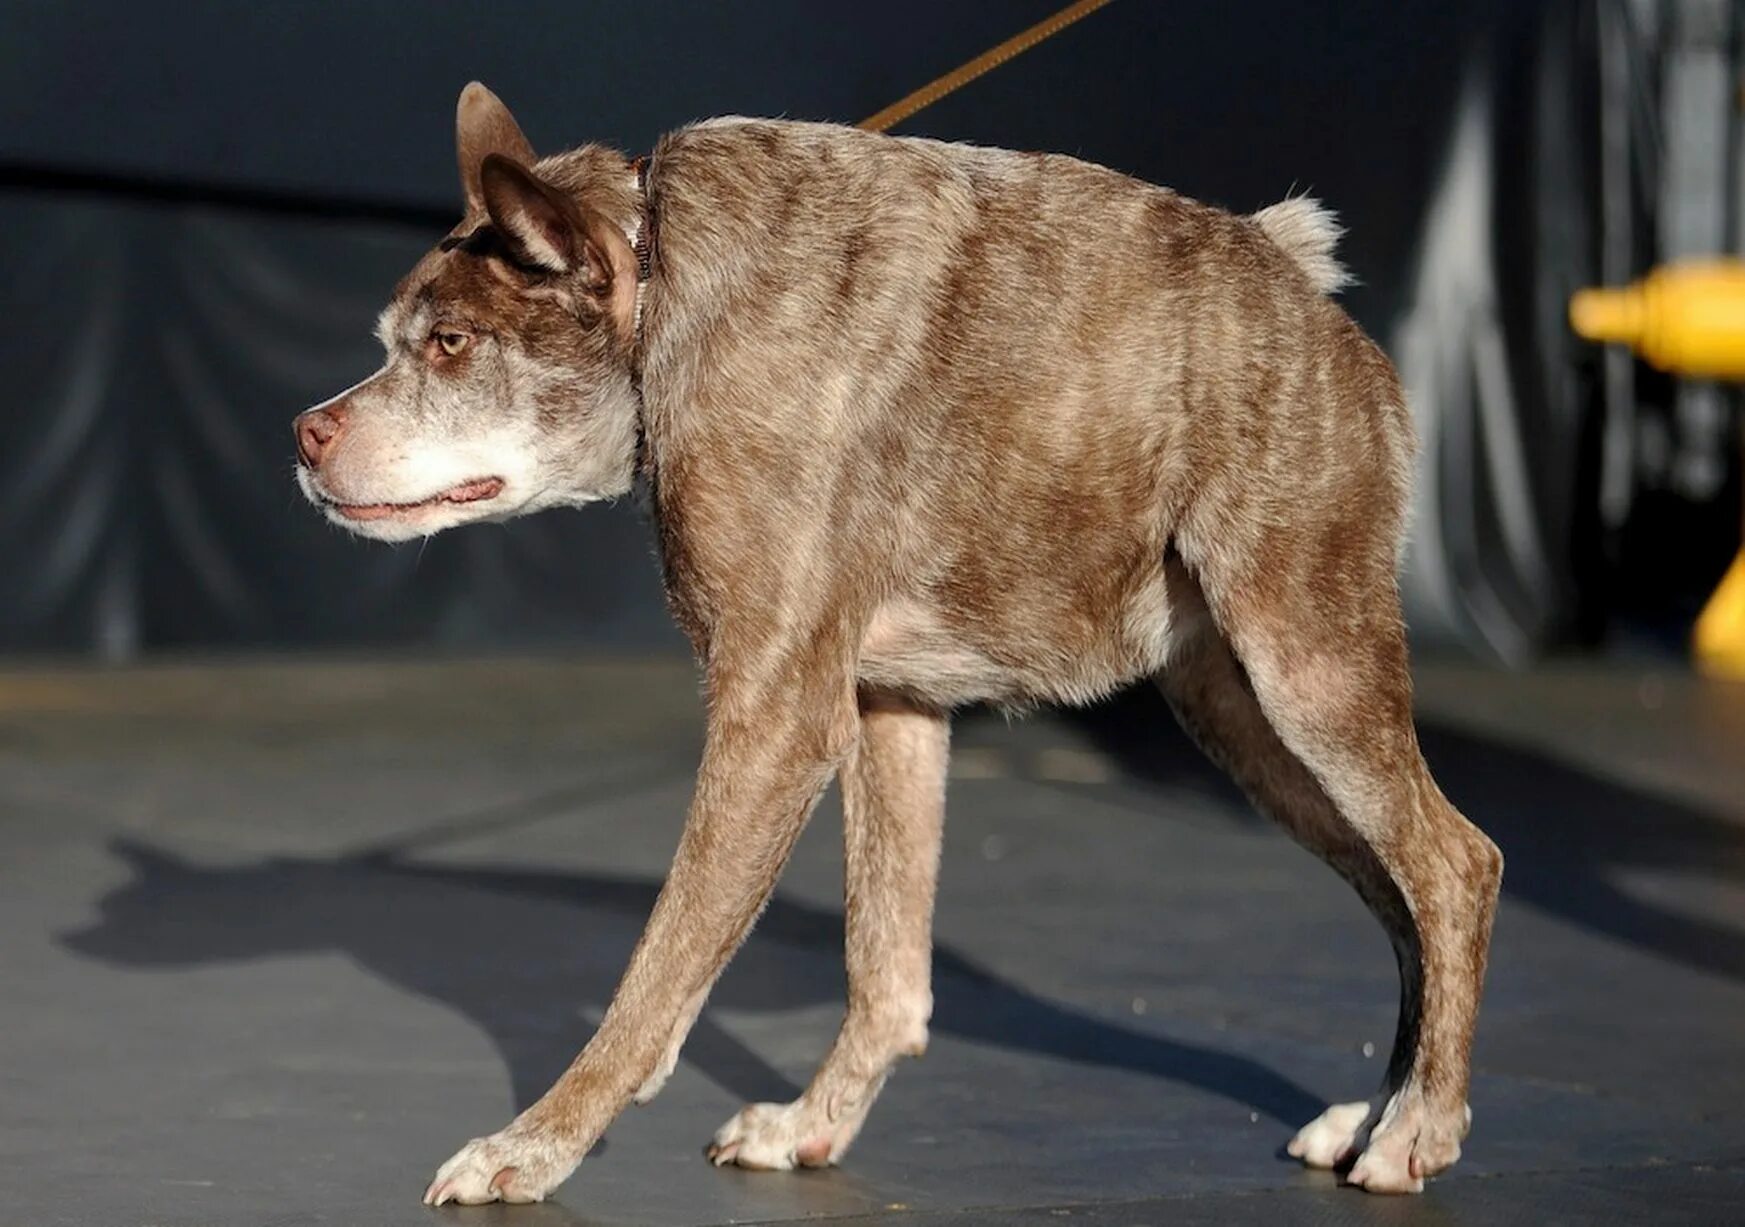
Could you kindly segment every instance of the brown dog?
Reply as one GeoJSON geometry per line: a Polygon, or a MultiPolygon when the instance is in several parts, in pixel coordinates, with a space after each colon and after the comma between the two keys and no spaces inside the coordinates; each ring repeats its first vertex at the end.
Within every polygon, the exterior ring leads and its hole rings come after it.
{"type": "Polygon", "coordinates": [[[846,1151],[897,1057],[924,1049],[930,1010],[930,935],[951,709],[969,703],[1087,702],[1139,677],[1155,676],[1186,728],[1266,812],[1351,882],[1392,936],[1404,987],[1395,1049],[1379,1096],[1331,1108],[1292,1140],[1289,1152],[1374,1191],[1413,1191],[1456,1159],[1468,1126],[1469,1053],[1502,864],[1497,848],[1444,799],[1418,752],[1395,571],[1413,455],[1412,429],[1391,364],[1327,295],[1342,283],[1331,216],[1302,198],[1241,218],[1075,159],[884,137],[828,125],[737,119],[704,122],[663,138],[645,172],[615,152],[591,146],[538,161],[499,99],[475,83],[460,96],[457,137],[467,216],[402,282],[378,326],[388,359],[379,374],[297,419],[301,487],[337,524],[384,540],[626,493],[639,466],[651,485],[670,602],[706,673],[709,730],[694,801],[669,879],[599,1032],[549,1092],[501,1132],[471,1142],[437,1172],[427,1202],[538,1201],[567,1177],[620,1109],[658,1091],[720,970],[753,924],[820,792],[840,773],[846,817],[848,1012],[832,1051],[799,1101],[749,1106],[716,1133],[713,1159],[761,1169],[830,1164],[846,1151]]]}

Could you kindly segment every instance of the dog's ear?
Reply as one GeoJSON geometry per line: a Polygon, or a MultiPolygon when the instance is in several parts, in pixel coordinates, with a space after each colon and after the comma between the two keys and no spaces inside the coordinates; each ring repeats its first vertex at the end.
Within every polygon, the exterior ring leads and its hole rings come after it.
{"type": "Polygon", "coordinates": [[[481,179],[483,162],[494,154],[530,168],[537,160],[535,153],[510,112],[498,97],[482,84],[474,80],[462,90],[457,104],[456,139],[459,170],[468,214],[484,213],[485,205],[481,179]]]}
{"type": "Polygon", "coordinates": [[[578,210],[565,196],[523,167],[501,155],[486,156],[480,177],[485,212],[515,262],[554,273],[574,273],[597,306],[611,317],[625,335],[633,330],[637,271],[635,256],[625,235],[600,214],[578,210]]]}
{"type": "Polygon", "coordinates": [[[561,274],[576,267],[577,236],[567,203],[559,194],[518,163],[505,156],[493,153],[485,157],[479,174],[483,208],[515,262],[561,274]]]}

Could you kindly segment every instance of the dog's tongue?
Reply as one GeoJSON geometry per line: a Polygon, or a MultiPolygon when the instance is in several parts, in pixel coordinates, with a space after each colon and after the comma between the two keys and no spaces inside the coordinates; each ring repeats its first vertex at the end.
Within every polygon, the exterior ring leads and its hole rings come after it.
{"type": "Polygon", "coordinates": [[[503,489],[504,482],[501,478],[491,477],[467,482],[450,489],[440,496],[441,501],[456,503],[465,503],[493,497],[503,489]]]}

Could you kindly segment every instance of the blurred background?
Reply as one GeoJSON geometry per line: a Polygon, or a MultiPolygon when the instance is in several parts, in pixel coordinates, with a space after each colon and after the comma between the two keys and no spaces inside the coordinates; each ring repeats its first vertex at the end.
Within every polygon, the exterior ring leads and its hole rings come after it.
{"type": "MultiPolygon", "coordinates": [[[[1058,7],[1056,0],[823,6],[792,0],[727,5],[522,3],[68,3],[0,0],[0,527],[0,653],[127,658],[158,652],[307,646],[684,650],[662,607],[651,539],[636,502],[455,533],[398,549],[351,541],[324,524],[293,490],[290,417],[377,367],[370,325],[397,278],[458,216],[451,115],[459,86],[477,76],[503,96],[542,152],[590,140],[642,152],[665,130],[697,117],[741,112],[854,122],[1058,7]]],[[[1742,227],[1741,12],[1730,0],[1471,0],[1467,3],[1259,0],[1239,6],[1121,1],[917,116],[897,131],[1079,155],[1243,212],[1304,189],[1334,206],[1350,229],[1342,253],[1360,280],[1344,301],[1401,365],[1425,442],[1416,522],[1404,583],[1419,644],[1515,665],[1558,650],[1681,653],[1691,620],[1739,545],[1740,420],[1725,386],[1676,379],[1573,338],[1564,305],[1578,286],[1626,282],[1667,259],[1738,250],[1742,227]]]]}
{"type": "MultiPolygon", "coordinates": [[[[1422,745],[1440,784],[1508,858],[1470,1092],[1478,1123],[1460,1167],[1413,1203],[1371,1201],[1285,1158],[1281,1144],[1325,1105],[1369,1093],[1387,1061],[1399,990],[1388,942],[1354,893],[1266,821],[1185,739],[1153,686],[1018,724],[978,711],[954,722],[928,1061],[899,1073],[843,1169],[763,1178],[702,1163],[700,1146],[742,1103],[797,1095],[842,1015],[840,800],[825,798],[757,931],[718,987],[657,1110],[627,1114],[555,1203],[522,1209],[528,1224],[881,1221],[1002,1227],[1021,1222],[1414,1223],[1745,1222],[1745,687],[1688,667],[1694,618],[1745,678],[1745,557],[1711,601],[1741,539],[1739,386],[1680,377],[1570,331],[1571,293],[1740,249],[1745,223],[1745,2],[1724,0],[1118,0],[899,126],[903,133],[1076,154],[1242,212],[1306,190],[1339,211],[1354,285],[1342,299],[1400,364],[1424,446],[1404,577],[1422,745]]],[[[676,124],[728,112],[856,122],[1056,10],[1064,0],[393,2],[389,0],[0,0],[0,986],[0,1220],[24,1224],[431,1224],[417,1196],[434,1163],[527,1104],[565,1067],[603,1012],[677,843],[704,735],[695,668],[667,614],[640,498],[384,547],[331,529],[294,488],[292,416],[377,369],[372,323],[399,277],[458,219],[454,101],[474,77],[498,91],[541,151],[595,140],[640,153],[676,124]]],[[[1724,333],[1726,295],[1680,299],[1724,333]]],[[[1745,341],[1713,349],[1745,376],[1745,341]]]]}

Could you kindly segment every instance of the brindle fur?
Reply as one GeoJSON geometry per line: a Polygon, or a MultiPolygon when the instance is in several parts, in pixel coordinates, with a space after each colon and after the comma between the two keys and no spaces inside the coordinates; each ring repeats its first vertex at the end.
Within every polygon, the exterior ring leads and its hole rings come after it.
{"type": "Polygon", "coordinates": [[[1469,1052],[1502,864],[1496,848],[1443,798],[1419,754],[1395,572],[1415,445],[1399,384],[1387,359],[1328,296],[1341,282],[1330,215],[1300,199],[1243,218],[1072,158],[876,136],[837,126],[744,119],[712,120],[666,136],[648,165],[645,199],[624,157],[594,146],[537,161],[502,103],[477,84],[461,95],[458,139],[468,216],[402,283],[380,327],[390,357],[382,373],[300,419],[304,490],[349,528],[388,539],[628,491],[638,462],[650,486],[670,602],[707,680],[708,732],[693,803],[670,876],[600,1030],[550,1091],[499,1133],[471,1142],[438,1172],[427,1201],[539,1200],[565,1179],[622,1107],[658,1091],[715,979],[756,918],[821,791],[840,773],[846,812],[848,1012],[831,1054],[798,1102],[748,1107],[716,1134],[714,1160],[770,1168],[834,1163],[850,1144],[895,1059],[926,1045],[931,913],[943,811],[948,712],[966,703],[1085,703],[1139,678],[1156,677],[1187,729],[1267,813],[1352,883],[1394,940],[1403,986],[1397,1043],[1379,1096],[1334,1107],[1291,1142],[1291,1152],[1373,1190],[1413,1190],[1456,1159],[1466,1130],[1469,1052]],[[630,240],[645,223],[657,228],[653,276],[638,295],[630,240]]]}

